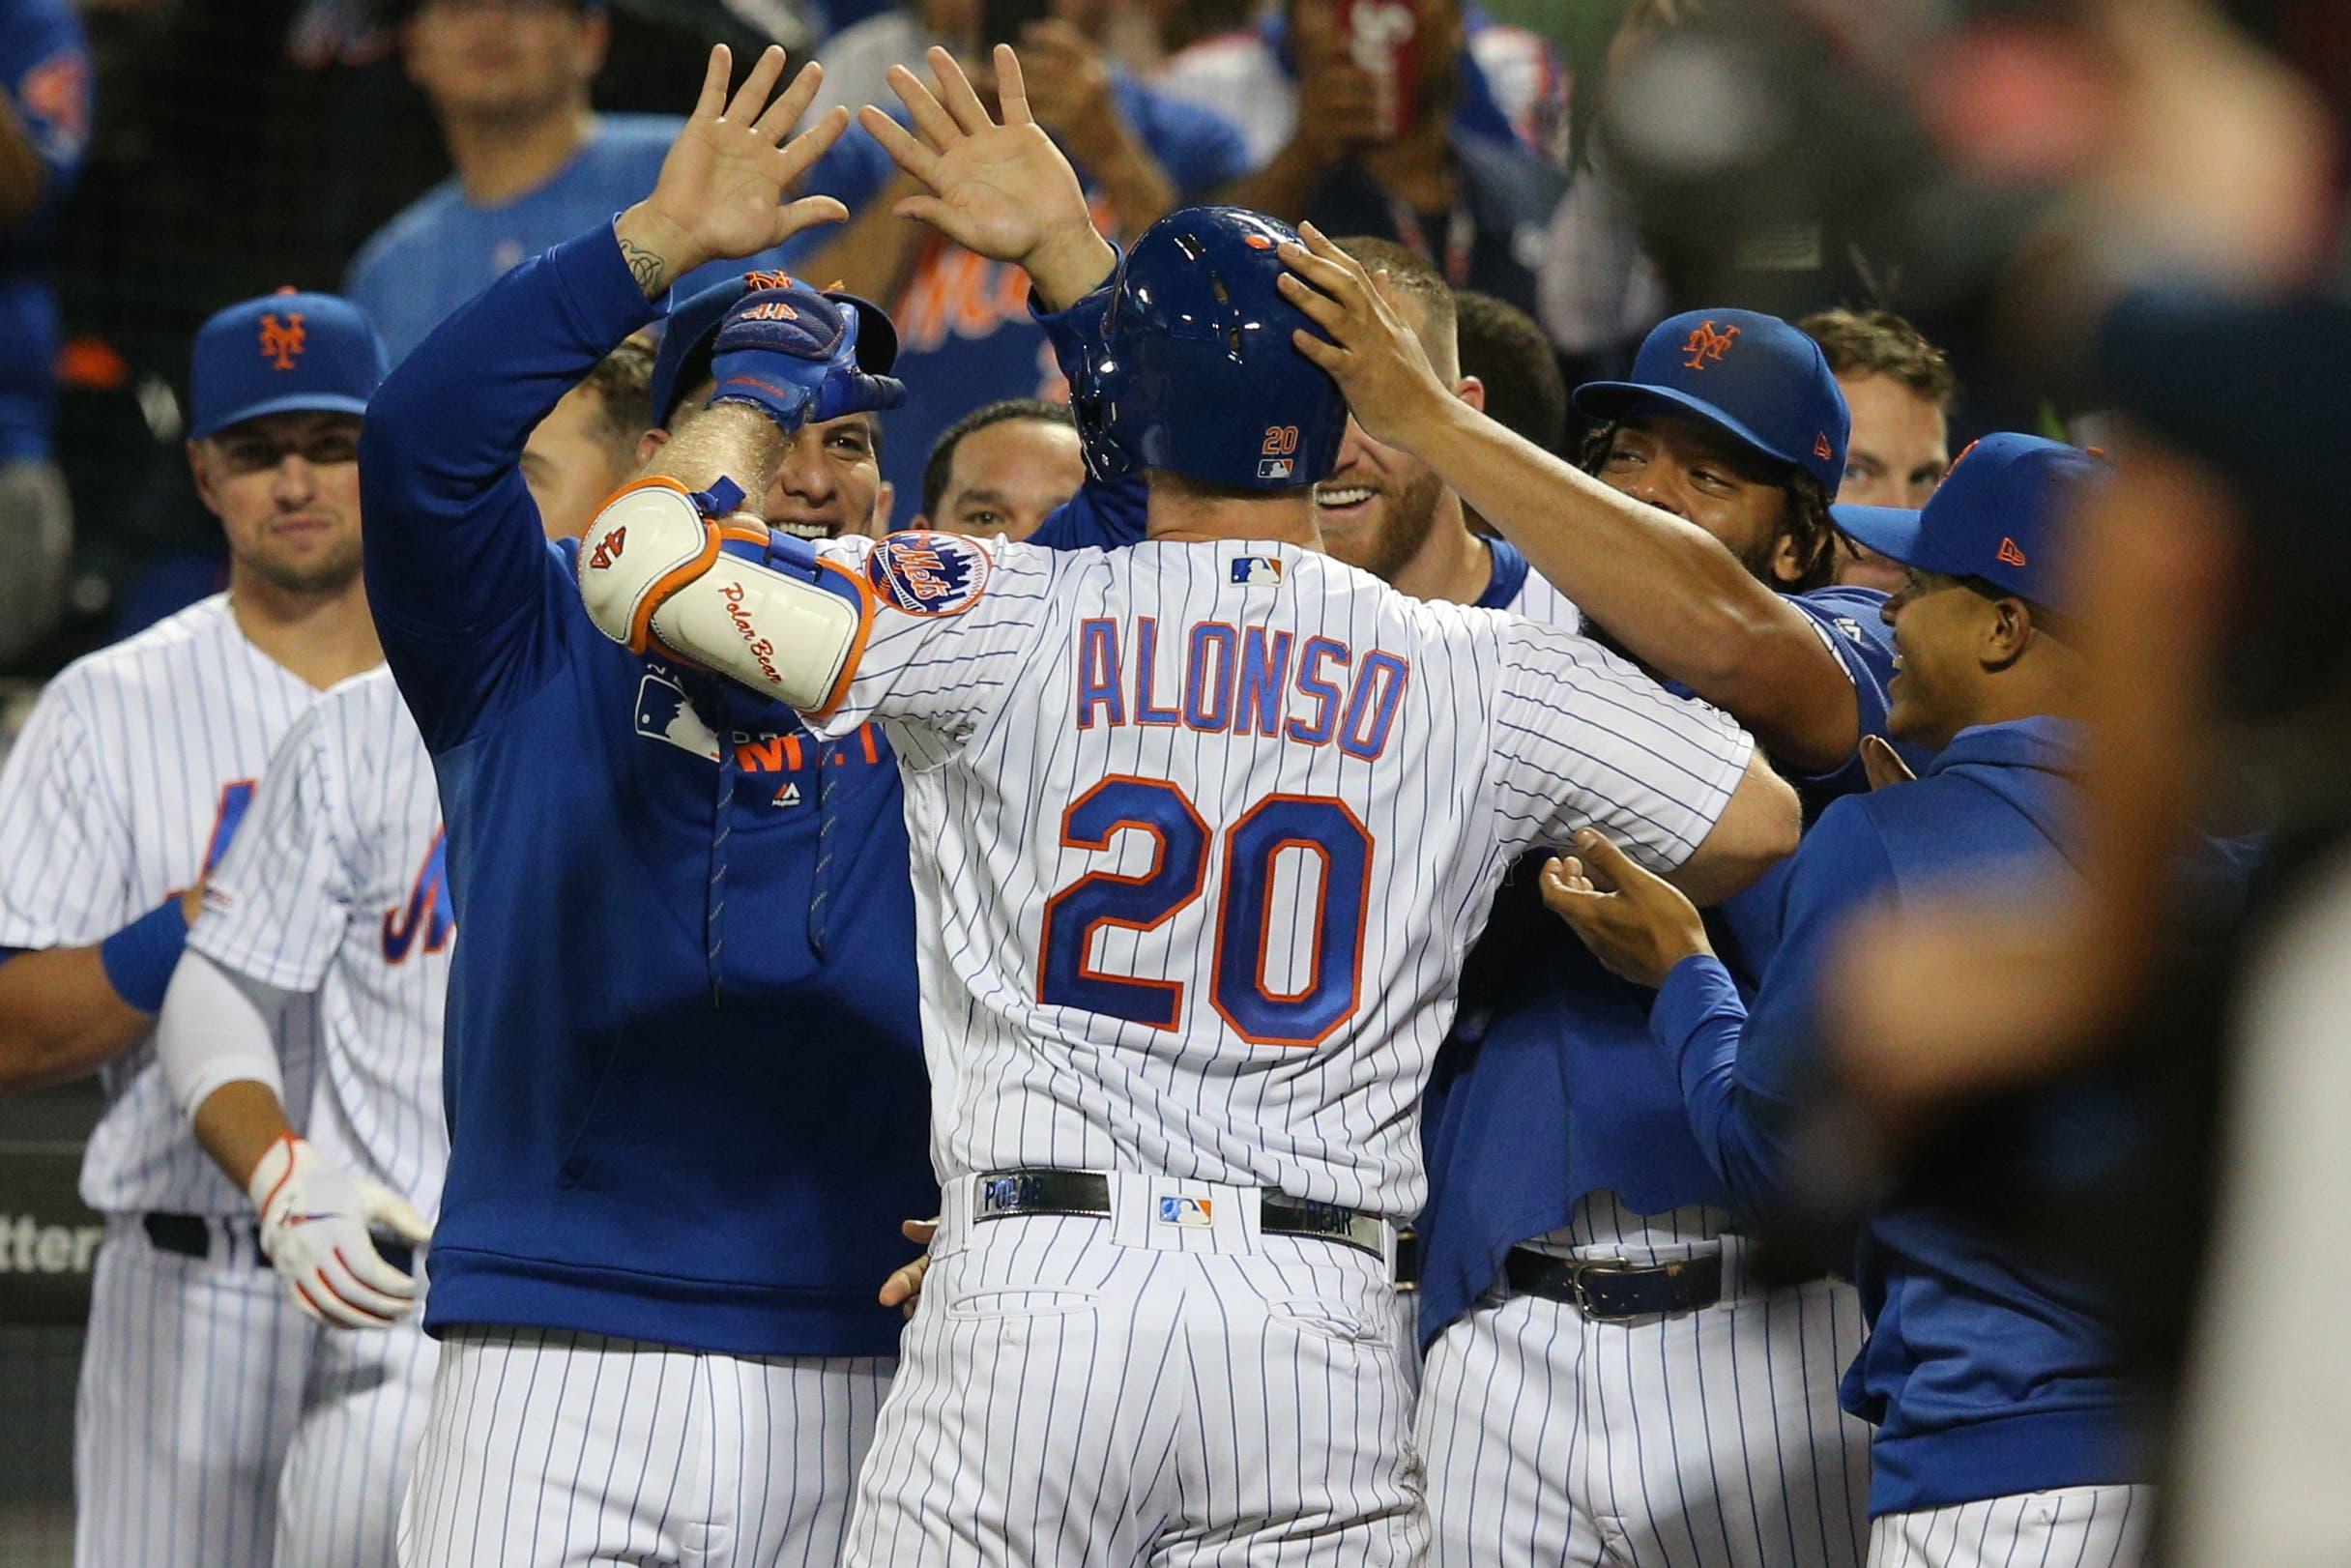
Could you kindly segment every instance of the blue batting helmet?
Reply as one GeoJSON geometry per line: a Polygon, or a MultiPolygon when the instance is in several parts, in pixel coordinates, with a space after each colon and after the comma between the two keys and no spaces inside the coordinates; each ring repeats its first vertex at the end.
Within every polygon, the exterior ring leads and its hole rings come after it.
{"type": "Polygon", "coordinates": [[[1325,477],[1334,464],[1350,412],[1336,382],[1295,349],[1291,333],[1313,325],[1275,286],[1284,270],[1274,247],[1297,237],[1287,224],[1231,206],[1178,210],[1153,224],[1124,256],[1113,283],[1103,326],[1104,350],[1086,366],[1071,395],[1088,467],[1101,479],[1159,468],[1211,484],[1276,492],[1307,486],[1325,477]]]}

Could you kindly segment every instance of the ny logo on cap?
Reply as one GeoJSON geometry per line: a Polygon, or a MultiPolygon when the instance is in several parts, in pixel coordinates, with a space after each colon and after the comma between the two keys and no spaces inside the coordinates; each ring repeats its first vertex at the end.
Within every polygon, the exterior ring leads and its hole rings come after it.
{"type": "Polygon", "coordinates": [[[295,368],[295,362],[306,349],[304,314],[290,311],[282,320],[276,313],[266,313],[260,318],[258,346],[260,354],[278,371],[289,371],[295,368]]]}
{"type": "Polygon", "coordinates": [[[752,270],[743,275],[743,281],[747,292],[774,288],[790,288],[795,286],[795,281],[787,272],[770,270],[752,270]]]}
{"type": "Polygon", "coordinates": [[[1702,369],[1708,362],[1721,362],[1742,329],[1735,327],[1719,331],[1709,319],[1693,330],[1684,345],[1683,352],[1690,357],[1684,362],[1687,368],[1702,369]]]}
{"type": "Polygon", "coordinates": [[[2027,558],[2012,537],[2003,537],[1996,553],[1996,559],[2002,564],[2017,567],[2024,567],[2028,566],[2027,558]]]}

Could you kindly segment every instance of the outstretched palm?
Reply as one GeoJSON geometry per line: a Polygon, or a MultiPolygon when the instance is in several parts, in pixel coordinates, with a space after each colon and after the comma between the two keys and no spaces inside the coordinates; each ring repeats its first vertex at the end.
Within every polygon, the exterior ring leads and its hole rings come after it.
{"type": "Polygon", "coordinates": [[[1090,214],[1073,167],[1031,115],[1018,59],[1008,46],[999,45],[995,60],[1002,123],[994,120],[950,54],[935,47],[928,56],[939,89],[936,94],[905,67],[893,67],[887,79],[908,109],[913,131],[870,104],[860,111],[860,123],[929,193],[907,198],[895,210],[900,216],[927,222],[960,245],[992,259],[1018,263],[1057,237],[1091,230],[1090,214]]]}
{"type": "Polygon", "coordinates": [[[807,107],[823,76],[820,66],[805,66],[782,94],[769,102],[785,67],[781,47],[766,50],[730,102],[731,54],[723,44],[712,49],[697,106],[664,159],[649,208],[686,243],[693,266],[704,260],[748,256],[770,247],[814,223],[842,220],[847,212],[830,197],[807,197],[785,204],[783,194],[838,138],[849,123],[846,111],[836,107],[804,132],[777,146],[807,107]]]}

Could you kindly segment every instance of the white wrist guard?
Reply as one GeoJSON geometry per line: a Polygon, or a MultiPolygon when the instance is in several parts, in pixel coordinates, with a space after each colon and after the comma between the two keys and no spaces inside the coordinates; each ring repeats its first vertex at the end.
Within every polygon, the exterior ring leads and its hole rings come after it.
{"type": "Polygon", "coordinates": [[[590,618],[606,635],[642,654],[654,647],[812,714],[827,713],[847,691],[873,612],[864,583],[847,569],[821,558],[805,542],[738,519],[712,521],[678,480],[653,475],[622,489],[593,520],[579,542],[578,584],[590,618]]]}

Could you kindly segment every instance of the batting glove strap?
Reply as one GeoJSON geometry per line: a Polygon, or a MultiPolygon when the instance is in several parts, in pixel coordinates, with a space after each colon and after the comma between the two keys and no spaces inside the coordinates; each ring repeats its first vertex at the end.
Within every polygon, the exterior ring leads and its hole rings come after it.
{"type": "Polygon", "coordinates": [[[421,1245],[430,1230],[410,1205],[380,1185],[325,1162],[303,1138],[283,1133],[261,1157],[248,1179],[247,1190],[261,1215],[260,1245],[304,1310],[321,1323],[350,1328],[384,1328],[414,1311],[416,1304],[416,1281],[381,1258],[369,1234],[372,1227],[421,1245]]]}
{"type": "Polygon", "coordinates": [[[902,382],[858,370],[856,355],[858,321],[855,312],[802,283],[794,281],[749,292],[729,311],[712,340],[711,367],[718,384],[707,406],[737,402],[757,408],[788,434],[809,421],[822,422],[854,413],[898,407],[906,398],[902,382]]]}

